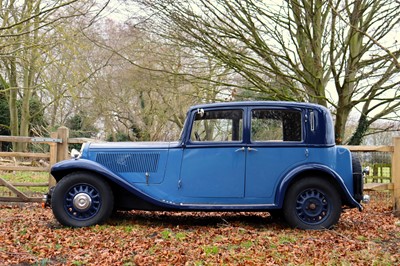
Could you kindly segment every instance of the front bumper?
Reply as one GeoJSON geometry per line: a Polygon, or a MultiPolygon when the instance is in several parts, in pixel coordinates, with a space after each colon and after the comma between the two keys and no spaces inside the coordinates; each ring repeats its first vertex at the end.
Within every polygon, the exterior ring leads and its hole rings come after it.
{"type": "Polygon", "coordinates": [[[55,187],[51,187],[48,193],[44,194],[42,198],[42,206],[43,208],[50,207],[51,207],[51,198],[54,188],[55,187]]]}

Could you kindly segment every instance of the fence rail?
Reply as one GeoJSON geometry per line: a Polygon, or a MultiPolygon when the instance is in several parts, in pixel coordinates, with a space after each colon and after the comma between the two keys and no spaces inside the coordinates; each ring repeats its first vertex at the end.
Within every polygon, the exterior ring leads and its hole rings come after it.
{"type": "MultiPolygon", "coordinates": [[[[38,172],[43,172],[48,173],[52,165],[59,161],[66,159],[68,156],[68,143],[83,143],[87,141],[87,139],[73,139],[69,138],[69,129],[65,127],[60,127],[57,131],[52,133],[50,138],[34,137],[0,136],[0,142],[26,143],[43,144],[49,145],[50,152],[46,153],[18,152],[0,152],[0,157],[15,158],[22,158],[39,159],[44,160],[36,166],[23,165],[15,160],[6,165],[0,165],[0,171],[15,171],[38,172]]],[[[39,202],[43,199],[40,197],[33,197],[29,196],[17,187],[52,187],[55,183],[54,178],[49,174],[48,182],[33,183],[31,182],[14,182],[8,181],[0,177],[0,186],[5,187],[15,195],[15,196],[6,197],[0,196],[0,201],[11,202],[39,202]]]]}
{"type": "Polygon", "coordinates": [[[369,183],[365,184],[364,189],[367,190],[389,190],[392,192],[393,206],[393,211],[396,216],[400,216],[400,137],[394,137],[392,141],[393,141],[393,145],[383,146],[346,146],[350,151],[355,152],[382,152],[391,154],[391,174],[390,183],[369,183]]]}
{"type": "MultiPolygon", "coordinates": [[[[50,153],[35,153],[13,152],[0,152],[0,157],[8,157],[10,158],[19,157],[41,159],[45,159],[49,161],[48,165],[36,166],[6,165],[7,166],[0,165],[0,170],[11,171],[47,172],[49,172],[50,167],[57,162],[68,158],[68,144],[80,144],[93,140],[86,138],[69,138],[69,129],[65,127],[61,127],[55,132],[51,133],[50,138],[40,138],[5,136],[0,136],[0,142],[21,142],[46,144],[50,146],[50,153]]],[[[391,154],[391,175],[389,183],[367,183],[364,187],[365,190],[391,190],[393,199],[394,213],[400,216],[400,136],[393,138],[393,145],[385,146],[343,146],[354,152],[367,153],[382,152],[391,154]]],[[[53,186],[55,182],[54,178],[49,174],[48,182],[44,183],[28,183],[8,182],[0,177],[0,186],[6,187],[16,195],[16,197],[0,197],[0,201],[13,201],[17,202],[26,201],[41,201],[41,198],[35,197],[30,197],[16,188],[18,187],[31,187],[35,186],[42,187],[53,186]]]]}
{"type": "Polygon", "coordinates": [[[343,146],[354,152],[390,152],[390,153],[394,152],[394,146],[362,146],[346,145],[348,146],[343,146]]]}

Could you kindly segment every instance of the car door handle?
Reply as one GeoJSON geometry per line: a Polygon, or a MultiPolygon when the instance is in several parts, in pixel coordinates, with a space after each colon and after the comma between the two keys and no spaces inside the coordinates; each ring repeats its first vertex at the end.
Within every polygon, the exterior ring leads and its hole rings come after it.
{"type": "Polygon", "coordinates": [[[235,152],[244,151],[245,151],[245,147],[242,147],[236,150],[235,151],[235,152]]]}
{"type": "Polygon", "coordinates": [[[258,151],[258,150],[254,148],[248,147],[248,151],[251,152],[252,151],[256,151],[254,152],[258,151]]]}

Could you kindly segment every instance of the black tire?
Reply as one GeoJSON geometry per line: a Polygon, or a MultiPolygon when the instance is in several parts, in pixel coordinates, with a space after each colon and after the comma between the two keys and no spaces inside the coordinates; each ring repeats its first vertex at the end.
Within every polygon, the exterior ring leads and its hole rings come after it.
{"type": "Polygon", "coordinates": [[[84,227],[102,223],[109,218],[112,212],[114,204],[114,197],[111,189],[109,185],[104,179],[99,176],[89,172],[74,172],[64,177],[58,182],[53,191],[51,205],[53,213],[57,220],[63,225],[73,227],[84,227]]]}
{"type": "Polygon", "coordinates": [[[273,220],[279,221],[283,220],[284,215],[283,214],[283,210],[279,209],[273,209],[275,210],[270,210],[268,211],[270,215],[273,220]]]}
{"type": "Polygon", "coordinates": [[[360,161],[359,157],[353,153],[351,155],[352,159],[353,179],[353,181],[354,197],[356,201],[361,202],[363,198],[364,179],[363,177],[361,161],[360,161]]]}
{"type": "Polygon", "coordinates": [[[286,195],[283,209],[285,218],[288,224],[293,228],[317,230],[318,229],[329,229],[338,222],[341,214],[341,199],[334,185],[323,179],[315,177],[308,177],[300,180],[294,183],[289,189],[286,195]]]}

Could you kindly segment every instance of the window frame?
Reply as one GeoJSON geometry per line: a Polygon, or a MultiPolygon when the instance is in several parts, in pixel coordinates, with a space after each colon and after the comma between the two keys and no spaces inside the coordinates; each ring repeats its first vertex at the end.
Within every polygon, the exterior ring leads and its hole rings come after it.
{"type": "Polygon", "coordinates": [[[191,122],[188,128],[188,132],[187,133],[185,142],[187,146],[191,147],[192,146],[201,147],[208,146],[206,147],[219,146],[241,146],[245,144],[247,139],[246,135],[247,115],[247,108],[239,107],[228,107],[224,108],[203,108],[204,112],[230,111],[240,111],[242,115],[242,119],[241,125],[242,123],[241,132],[238,133],[241,134],[241,140],[235,141],[196,141],[191,139],[192,134],[194,126],[196,115],[198,114],[198,110],[193,110],[191,114],[191,122]]]}
{"type": "MultiPolygon", "coordinates": [[[[271,144],[272,145],[287,145],[300,144],[305,142],[305,138],[306,136],[305,132],[304,117],[304,110],[297,108],[283,108],[267,106],[256,106],[248,110],[248,115],[249,119],[248,132],[249,144],[267,145],[271,144]],[[253,134],[252,130],[253,122],[253,111],[265,111],[296,112],[300,114],[300,140],[292,140],[294,141],[289,140],[285,141],[286,140],[253,140],[253,134]]],[[[284,126],[282,123],[282,131],[284,131],[284,126]]]]}

